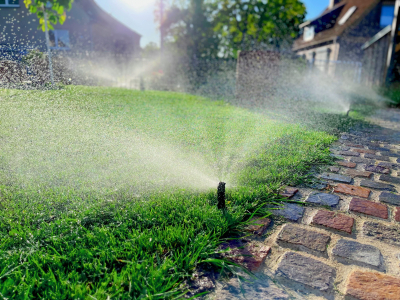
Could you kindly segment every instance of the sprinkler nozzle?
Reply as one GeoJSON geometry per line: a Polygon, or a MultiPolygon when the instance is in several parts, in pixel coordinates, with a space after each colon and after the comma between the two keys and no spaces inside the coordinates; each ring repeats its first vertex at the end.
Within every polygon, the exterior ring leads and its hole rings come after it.
{"type": "Polygon", "coordinates": [[[346,116],[349,116],[349,114],[351,111],[351,109],[349,109],[346,114],[346,116]]]}
{"type": "Polygon", "coordinates": [[[224,209],[226,208],[225,201],[225,187],[226,183],[222,182],[220,182],[218,186],[217,194],[218,206],[217,204],[218,209],[224,209]]]}

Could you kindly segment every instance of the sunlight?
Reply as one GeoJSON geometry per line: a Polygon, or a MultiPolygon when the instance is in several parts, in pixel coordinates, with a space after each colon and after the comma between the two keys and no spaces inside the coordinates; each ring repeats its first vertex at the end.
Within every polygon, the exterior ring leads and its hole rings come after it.
{"type": "Polygon", "coordinates": [[[133,9],[136,11],[143,11],[151,7],[154,7],[155,0],[119,0],[128,7],[133,9]]]}

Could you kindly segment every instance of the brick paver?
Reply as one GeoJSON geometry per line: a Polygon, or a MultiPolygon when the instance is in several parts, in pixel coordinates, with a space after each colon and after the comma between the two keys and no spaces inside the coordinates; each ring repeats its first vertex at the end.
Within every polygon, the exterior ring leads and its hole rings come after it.
{"type": "Polygon", "coordinates": [[[312,193],[306,200],[306,202],[323,206],[324,205],[333,207],[337,205],[338,205],[340,198],[339,196],[333,194],[321,193],[312,193]]]}
{"type": "Polygon", "coordinates": [[[267,229],[270,225],[272,221],[271,219],[267,218],[255,218],[257,217],[253,218],[249,221],[249,225],[244,229],[247,231],[260,236],[264,234],[267,229]]]}
{"type": "Polygon", "coordinates": [[[344,143],[344,145],[349,147],[356,148],[363,148],[364,146],[359,144],[349,143],[344,143]]]}
{"type": "Polygon", "coordinates": [[[327,245],[330,240],[330,236],[325,234],[320,233],[312,230],[307,230],[292,224],[288,224],[283,228],[278,237],[278,242],[282,242],[290,244],[299,246],[303,246],[310,249],[322,252],[326,252],[327,245]]]}
{"type": "Polygon", "coordinates": [[[357,198],[353,198],[350,203],[349,207],[350,211],[361,213],[385,219],[388,219],[388,209],[386,205],[370,201],[357,198]]]}
{"type": "Polygon", "coordinates": [[[330,168],[329,166],[329,170],[332,172],[337,173],[340,171],[340,168],[335,166],[331,166],[330,168]]]}
{"type": "Polygon", "coordinates": [[[346,194],[354,196],[356,196],[364,198],[368,198],[370,193],[370,189],[365,188],[357,186],[350,185],[344,184],[339,184],[335,187],[334,192],[339,193],[346,194]]]}
{"type": "Polygon", "coordinates": [[[358,156],[356,157],[360,156],[360,153],[351,151],[340,151],[339,153],[340,155],[349,156],[358,156]]]}
{"type": "MultiPolygon", "coordinates": [[[[330,183],[305,185],[296,199],[305,202],[307,210],[301,204],[285,203],[282,209],[272,211],[274,215],[280,216],[300,224],[287,223],[277,235],[271,235],[270,240],[279,250],[276,257],[268,261],[266,267],[276,269],[276,278],[284,277],[287,282],[300,283],[307,288],[324,291],[318,296],[322,299],[336,299],[383,300],[400,300],[400,278],[391,276],[398,274],[396,267],[400,265],[400,181],[400,172],[397,177],[393,171],[400,171],[400,109],[387,116],[394,116],[394,121],[385,122],[383,127],[361,128],[342,135],[338,143],[333,146],[331,156],[339,159],[338,166],[329,166],[329,171],[315,176],[329,181],[330,183]],[[333,290],[337,270],[343,271],[342,277],[333,290]],[[327,210],[320,209],[315,212],[315,206],[327,207],[327,210]],[[398,257],[395,261],[391,252],[393,248],[398,257]],[[311,216],[311,224],[320,228],[308,226],[311,216]],[[297,252],[287,252],[289,248],[297,252]],[[349,202],[349,196],[354,196],[349,202]]],[[[264,244],[242,243],[241,253],[237,247],[227,257],[233,261],[242,263],[250,269],[258,269],[271,248],[263,249],[264,244]],[[257,248],[262,250],[259,254],[257,248]],[[252,259],[249,264],[248,257],[252,259]]],[[[257,230],[266,227],[264,223],[257,221],[263,224],[251,224],[245,229],[257,235],[257,230]]],[[[266,299],[271,295],[263,290],[251,299],[266,299]]],[[[289,198],[297,192],[297,188],[289,188],[283,195],[289,198]]],[[[298,285],[293,285],[293,291],[298,289],[298,285]]],[[[261,238],[250,235],[257,240],[261,238]]]]}
{"type": "Polygon", "coordinates": [[[381,156],[370,154],[365,154],[364,157],[369,159],[373,159],[382,161],[386,161],[390,162],[390,157],[386,156],[381,156]]]}
{"type": "Polygon", "coordinates": [[[297,222],[300,218],[301,219],[305,211],[304,207],[300,205],[291,203],[285,203],[284,206],[274,207],[275,208],[279,208],[271,211],[275,215],[283,217],[289,220],[297,222]]]}
{"type": "Polygon", "coordinates": [[[282,191],[281,190],[280,195],[284,197],[289,198],[293,197],[298,191],[298,188],[292,187],[287,187],[282,191]]]}
{"type": "Polygon", "coordinates": [[[398,208],[395,208],[395,213],[394,217],[395,221],[400,222],[400,207],[396,207],[398,208]]]}
{"type": "Polygon", "coordinates": [[[360,177],[369,178],[371,177],[373,173],[372,172],[362,171],[347,169],[343,172],[347,175],[354,177],[360,177]]]}
{"type": "Polygon", "coordinates": [[[307,257],[301,255],[296,253],[291,252],[287,252],[283,257],[276,272],[279,275],[284,277],[295,281],[312,287],[319,290],[324,291],[329,290],[333,288],[333,283],[336,276],[335,269],[317,260],[307,257]]]}
{"type": "Polygon", "coordinates": [[[389,184],[381,183],[370,180],[362,180],[360,184],[361,186],[375,189],[380,190],[388,191],[392,191],[395,192],[396,190],[394,186],[389,184]]]}
{"type": "Polygon", "coordinates": [[[366,165],[365,167],[365,171],[371,172],[384,174],[388,174],[390,173],[390,169],[385,167],[372,165],[366,165]]]}
{"type": "Polygon", "coordinates": [[[222,245],[221,249],[231,249],[227,252],[224,252],[224,256],[228,259],[238,264],[244,265],[248,269],[251,271],[257,270],[261,265],[269,253],[270,253],[271,249],[270,247],[264,245],[260,245],[252,243],[244,243],[239,240],[233,240],[228,243],[222,245]]]}
{"type": "Polygon", "coordinates": [[[319,225],[351,234],[354,223],[354,219],[351,217],[342,214],[338,214],[334,212],[330,211],[319,210],[317,213],[313,218],[312,223],[314,225],[319,225]]]}
{"type": "Polygon", "coordinates": [[[389,162],[382,162],[378,163],[378,166],[383,167],[390,169],[398,169],[399,167],[399,165],[395,163],[389,162]]]}
{"type": "Polygon", "coordinates": [[[371,245],[362,244],[355,241],[340,239],[332,250],[332,254],[338,258],[344,259],[348,262],[355,264],[367,265],[379,268],[382,265],[383,259],[382,255],[379,249],[371,245]]]}
{"type": "Polygon", "coordinates": [[[375,164],[375,160],[367,159],[359,157],[352,157],[351,159],[350,157],[350,162],[359,163],[361,163],[371,165],[375,164]]]}
{"type": "Polygon", "coordinates": [[[359,153],[377,154],[376,153],[376,151],[368,149],[355,149],[351,150],[359,153]]]}
{"type": "Polygon", "coordinates": [[[382,192],[379,197],[379,199],[381,202],[388,203],[388,204],[400,206],[400,195],[395,194],[387,192],[382,192]]]}
{"type": "Polygon", "coordinates": [[[351,177],[338,174],[330,173],[323,173],[321,176],[322,179],[331,180],[344,183],[349,183],[353,180],[352,179],[351,177]]]}
{"type": "Polygon", "coordinates": [[[398,246],[400,246],[400,226],[396,225],[392,226],[385,225],[381,223],[368,221],[363,224],[363,230],[364,236],[380,241],[398,246]]]}
{"type": "Polygon", "coordinates": [[[379,180],[389,182],[396,184],[400,184],[400,177],[394,177],[386,175],[381,175],[379,178],[379,180]]]}
{"type": "Polygon", "coordinates": [[[361,300],[400,300],[400,279],[380,273],[362,271],[358,271],[358,270],[351,273],[347,286],[346,294],[354,297],[361,300]]]}
{"type": "Polygon", "coordinates": [[[341,166],[349,168],[354,168],[358,165],[356,163],[352,162],[343,161],[339,161],[338,164],[341,166]]]}

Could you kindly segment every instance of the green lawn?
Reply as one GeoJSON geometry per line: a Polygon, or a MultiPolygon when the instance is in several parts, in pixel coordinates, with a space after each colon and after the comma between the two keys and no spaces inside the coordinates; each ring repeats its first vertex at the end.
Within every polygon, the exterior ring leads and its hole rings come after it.
{"type": "MultiPolygon", "coordinates": [[[[164,92],[144,92],[107,88],[69,87],[58,91],[34,91],[0,90],[0,297],[12,299],[160,299],[177,297],[183,291],[179,286],[199,264],[211,265],[218,244],[228,235],[240,227],[256,209],[268,203],[280,201],[275,192],[284,185],[300,183],[312,165],[326,163],[330,158],[327,146],[334,140],[333,136],[297,125],[285,123],[251,111],[192,95],[164,92]],[[216,188],[220,180],[227,182],[228,210],[224,213],[216,209],[216,188]]],[[[264,215],[269,211],[261,208],[257,213],[264,215]]]]}

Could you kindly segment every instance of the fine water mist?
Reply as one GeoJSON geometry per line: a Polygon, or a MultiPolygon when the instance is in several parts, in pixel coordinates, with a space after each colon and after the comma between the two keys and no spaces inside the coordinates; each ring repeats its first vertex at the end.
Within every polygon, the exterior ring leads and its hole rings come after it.
{"type": "MultiPolygon", "coordinates": [[[[336,78],[317,69],[311,70],[305,61],[292,57],[281,59],[278,69],[267,70],[270,85],[253,95],[237,96],[237,62],[233,60],[220,63],[212,62],[198,62],[196,72],[177,68],[173,56],[164,55],[164,61],[157,58],[150,60],[133,58],[125,61],[120,58],[97,55],[88,60],[82,60],[81,56],[60,56],[58,60],[69,62],[61,64],[58,82],[86,83],[135,89],[158,89],[203,95],[216,100],[225,99],[212,104],[224,109],[224,114],[220,115],[201,98],[193,96],[189,105],[198,105],[204,115],[188,110],[187,105],[177,93],[162,94],[155,92],[132,92],[115,89],[112,96],[108,90],[98,90],[88,89],[86,94],[80,96],[73,87],[46,93],[36,91],[28,93],[20,90],[3,90],[0,97],[1,101],[2,127],[7,134],[1,137],[3,143],[1,167],[7,171],[2,181],[23,185],[68,186],[101,190],[112,189],[126,189],[138,192],[171,188],[208,189],[217,187],[219,181],[225,181],[230,186],[237,184],[235,177],[250,156],[270,143],[268,126],[280,124],[283,132],[285,122],[302,124],[307,119],[312,119],[314,113],[346,114],[355,98],[381,105],[384,99],[371,89],[363,87],[348,78],[336,78]],[[171,108],[162,106],[163,101],[171,101],[171,108]],[[160,100],[147,102],[149,97],[160,100]],[[129,117],[136,118],[133,122],[128,121],[129,117]],[[140,102],[143,107],[135,104],[140,102]]],[[[247,80],[252,81],[257,79],[257,72],[252,72],[247,80]]]]}
{"type": "Polygon", "coordinates": [[[88,88],[84,94],[78,92],[72,87],[65,90],[49,92],[33,91],[3,90],[0,94],[0,106],[2,125],[0,135],[2,143],[0,167],[7,172],[2,172],[1,182],[24,186],[69,187],[101,190],[122,189],[140,192],[172,188],[197,189],[203,190],[217,187],[219,181],[224,180],[230,185],[235,185],[234,176],[245,159],[255,151],[260,149],[269,140],[269,133],[265,130],[272,122],[260,116],[221,102],[215,104],[224,115],[215,115],[207,100],[192,96],[191,103],[180,106],[180,94],[170,94],[166,97],[156,93],[146,93],[146,99],[141,92],[119,91],[114,89],[117,98],[108,99],[107,90],[95,90],[88,88]],[[204,111],[197,116],[195,111],[188,111],[192,105],[204,111]],[[169,102],[168,107],[159,108],[160,101],[169,102]]]}

